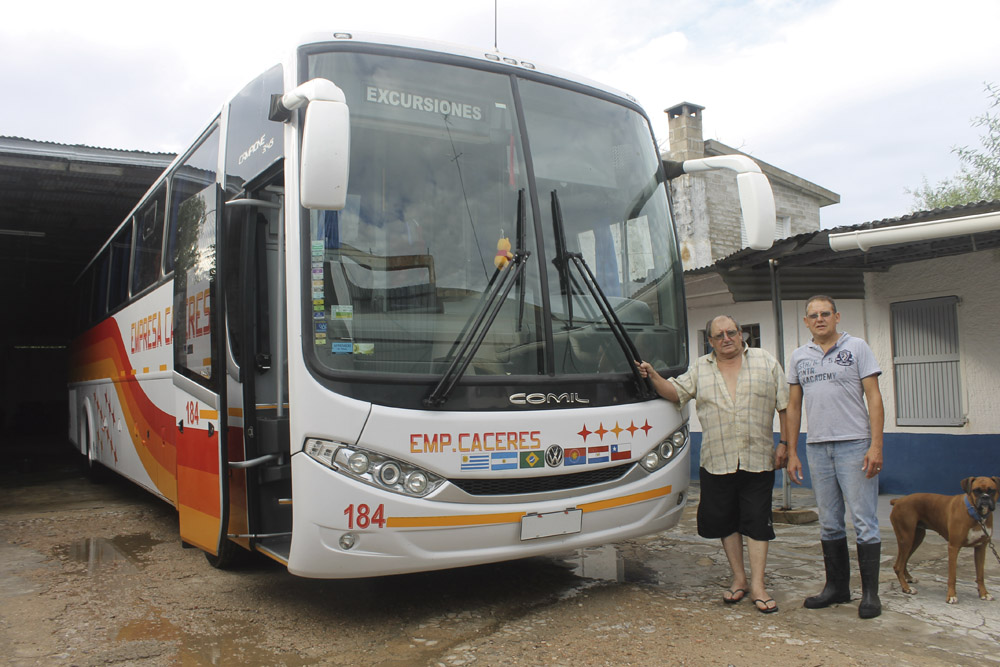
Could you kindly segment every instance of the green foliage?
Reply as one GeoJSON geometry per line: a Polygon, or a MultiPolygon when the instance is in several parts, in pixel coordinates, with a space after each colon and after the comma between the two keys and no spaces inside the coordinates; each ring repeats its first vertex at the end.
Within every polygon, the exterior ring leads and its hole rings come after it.
{"type": "Polygon", "coordinates": [[[925,178],[919,188],[906,190],[914,199],[914,211],[926,210],[959,205],[986,200],[1000,199],[1000,111],[988,111],[1000,109],[1000,87],[995,84],[986,84],[985,89],[990,102],[987,113],[972,119],[972,126],[983,128],[984,133],[979,137],[983,148],[955,147],[951,150],[959,157],[961,165],[958,174],[932,185],[925,178]]]}

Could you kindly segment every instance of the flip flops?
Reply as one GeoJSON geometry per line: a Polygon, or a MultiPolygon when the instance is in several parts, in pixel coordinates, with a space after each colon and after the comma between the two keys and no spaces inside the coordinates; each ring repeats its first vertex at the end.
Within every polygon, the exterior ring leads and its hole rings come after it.
{"type": "Polygon", "coordinates": [[[723,602],[727,604],[734,604],[742,600],[748,592],[746,589],[741,588],[734,590],[730,589],[726,591],[730,594],[730,598],[723,597],[723,602]]]}
{"type": "Polygon", "coordinates": [[[765,599],[754,599],[753,602],[757,610],[761,613],[768,614],[778,612],[777,602],[773,607],[769,607],[768,604],[774,602],[773,598],[765,599]],[[759,606],[764,604],[763,608],[759,606]]]}

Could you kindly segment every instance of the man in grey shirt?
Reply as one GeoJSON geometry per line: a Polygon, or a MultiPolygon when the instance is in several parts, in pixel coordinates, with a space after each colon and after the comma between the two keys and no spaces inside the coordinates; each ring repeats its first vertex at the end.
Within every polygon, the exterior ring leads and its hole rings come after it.
{"type": "Polygon", "coordinates": [[[840,318],[832,297],[816,295],[807,301],[804,322],[812,334],[812,341],[794,351],[788,364],[789,400],[784,438],[789,444],[787,469],[792,482],[802,484],[802,465],[797,453],[803,395],[808,419],[807,452],[812,481],[818,507],[827,583],[822,592],[805,600],[804,607],[817,608],[850,601],[850,571],[845,520],[845,500],[852,513],[862,585],[862,598],[858,611],[860,618],[874,618],[882,612],[878,592],[878,572],[880,556],[880,536],[877,515],[878,475],[882,467],[884,410],[878,380],[881,371],[870,348],[864,340],[836,331],[840,318]]]}

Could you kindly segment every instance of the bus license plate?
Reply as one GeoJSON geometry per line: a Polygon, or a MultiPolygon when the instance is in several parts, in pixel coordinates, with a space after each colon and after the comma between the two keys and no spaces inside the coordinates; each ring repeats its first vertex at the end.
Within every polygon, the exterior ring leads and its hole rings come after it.
{"type": "Polygon", "coordinates": [[[569,509],[562,511],[539,514],[530,514],[523,517],[521,521],[521,541],[560,535],[579,533],[582,528],[582,511],[578,509],[569,509]]]}

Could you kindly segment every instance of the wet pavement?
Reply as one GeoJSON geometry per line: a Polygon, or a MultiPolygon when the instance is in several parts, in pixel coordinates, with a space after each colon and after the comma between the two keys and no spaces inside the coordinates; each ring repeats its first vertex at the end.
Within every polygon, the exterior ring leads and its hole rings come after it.
{"type": "MultiPolygon", "coordinates": [[[[762,616],[749,603],[722,605],[720,596],[729,583],[728,566],[719,543],[696,537],[694,520],[699,486],[693,485],[681,524],[672,531],[552,557],[378,579],[319,581],[295,578],[274,562],[256,558],[235,573],[212,570],[197,550],[179,548],[174,510],[123,480],[94,487],[71,469],[41,474],[0,477],[0,664],[271,665],[502,665],[708,664],[899,665],[1000,663],[1000,603],[977,599],[971,548],[961,550],[958,567],[958,605],[946,605],[947,549],[944,540],[931,532],[910,562],[919,595],[903,595],[892,571],[896,543],[888,517],[890,495],[879,498],[883,544],[880,593],[884,612],[869,622],[856,618],[860,584],[852,557],[854,601],[823,610],[805,610],[801,601],[823,587],[823,566],[817,524],[776,524],[777,539],[770,546],[767,585],[781,612],[762,616]]],[[[987,553],[987,587],[1000,599],[1000,563],[987,553]]],[[[814,504],[810,491],[794,488],[791,508],[806,511],[814,504]]]]}

